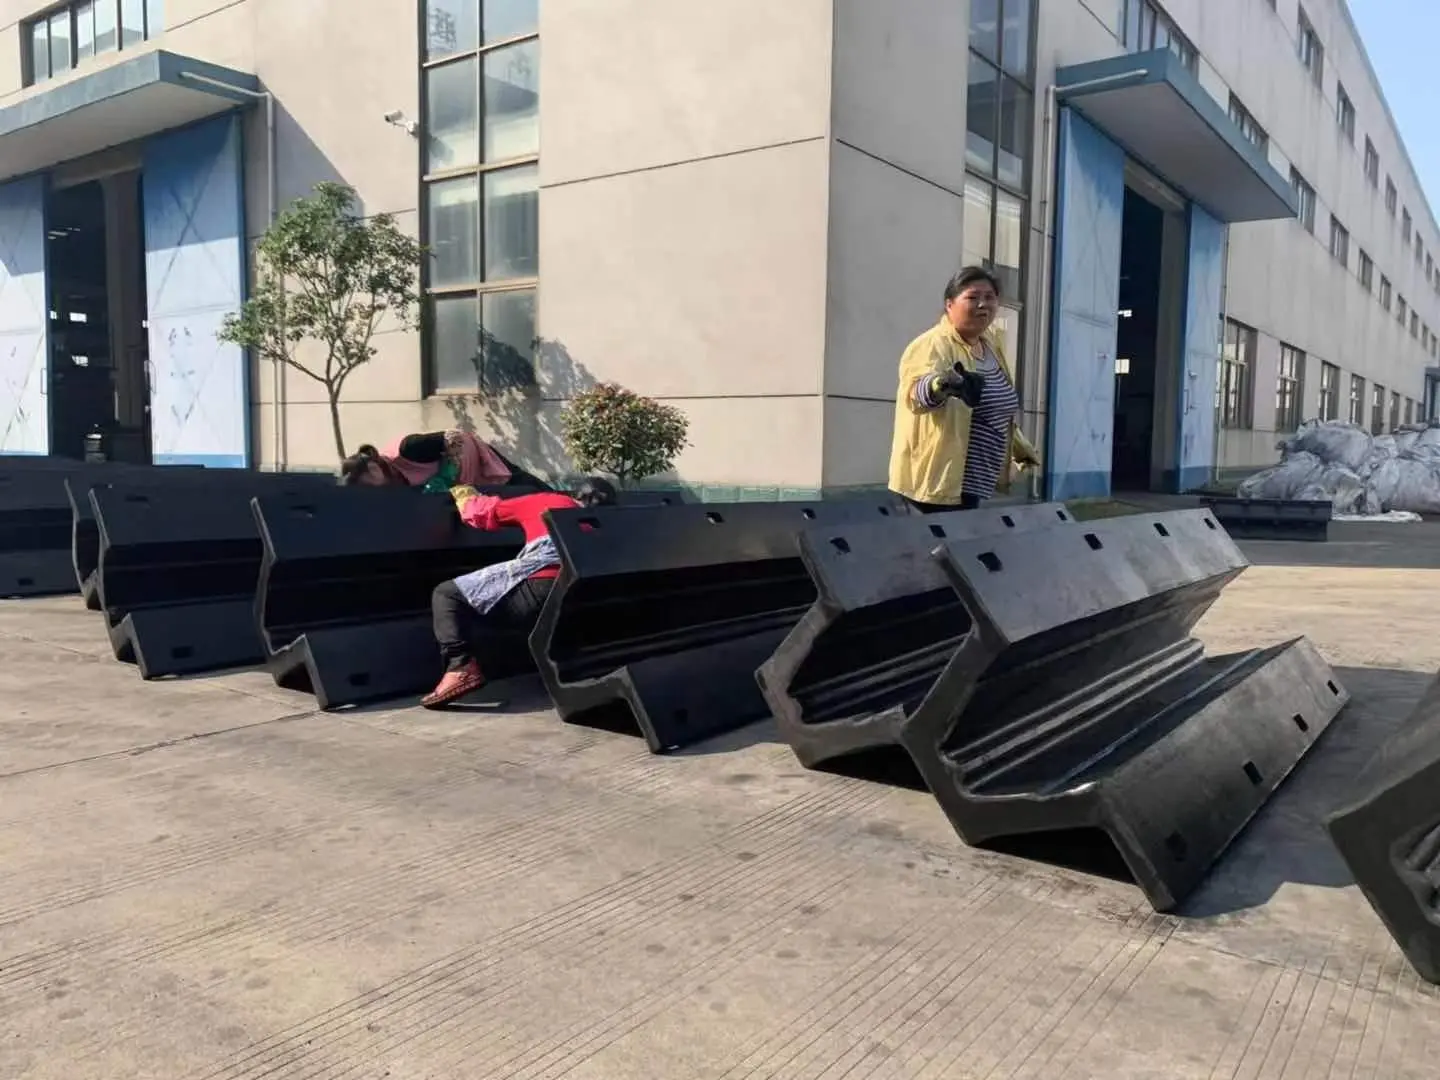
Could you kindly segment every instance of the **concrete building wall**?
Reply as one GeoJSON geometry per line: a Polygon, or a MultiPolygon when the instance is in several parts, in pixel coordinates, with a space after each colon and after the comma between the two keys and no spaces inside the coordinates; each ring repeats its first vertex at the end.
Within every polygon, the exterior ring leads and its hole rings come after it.
{"type": "Polygon", "coordinates": [[[821,484],[832,24],[830,0],[742,0],[722,5],[675,4],[672,0],[592,0],[541,7],[540,337],[564,358],[559,372],[540,364],[541,400],[530,405],[542,431],[552,431],[565,386],[608,380],[679,406],[691,419],[691,445],[677,465],[688,483],[768,485],[812,489],[821,484]]]}
{"type": "MultiPolygon", "coordinates": [[[[378,356],[347,385],[342,418],[351,443],[467,420],[543,470],[563,467],[557,411],[573,390],[606,379],[681,406],[691,419],[691,441],[679,473],[692,483],[808,489],[884,482],[897,358],[906,343],[939,315],[939,290],[963,252],[968,3],[949,0],[739,0],[727,5],[676,4],[673,0],[574,0],[541,5],[539,389],[503,400],[426,396],[420,335],[388,326],[377,341],[378,356]]],[[[1246,0],[1171,0],[1162,7],[1200,51],[1199,81],[1224,106],[1232,90],[1270,135],[1270,161],[1286,176],[1292,163],[1318,192],[1315,235],[1292,220],[1232,227],[1226,297],[1229,315],[1260,332],[1253,380],[1254,428],[1222,434],[1222,465],[1259,464],[1273,459],[1275,390],[1281,341],[1306,351],[1305,415],[1317,411],[1321,360],[1340,366],[1342,416],[1351,372],[1419,400],[1429,353],[1357,283],[1360,249],[1427,323],[1440,330],[1440,294],[1400,241],[1399,208],[1409,208],[1425,249],[1440,252],[1440,235],[1340,0],[1309,0],[1304,7],[1326,48],[1325,80],[1318,90],[1295,56],[1296,4],[1246,0]],[[1334,122],[1337,77],[1356,108],[1355,142],[1345,141],[1334,122]],[[1351,231],[1349,266],[1341,267],[1327,251],[1331,212],[1351,231]],[[1378,187],[1365,183],[1362,158],[1367,135],[1381,156],[1378,187]],[[1398,186],[1396,218],[1383,209],[1386,176],[1398,186]]],[[[393,212],[406,230],[420,231],[420,145],[381,117],[392,109],[421,120],[419,18],[415,3],[377,4],[355,19],[353,0],[167,0],[165,34],[146,45],[255,73],[276,100],[276,175],[282,204],[328,179],[354,186],[367,212],[393,212]]],[[[1042,436],[1048,408],[1046,298],[1054,198],[1044,92],[1058,67],[1121,53],[1122,0],[1043,0],[1039,7],[1022,346],[1025,428],[1042,436]]],[[[269,367],[254,371],[253,419],[260,462],[319,467],[334,459],[321,388],[290,371],[278,383],[269,367]]],[[[0,108],[45,88],[21,88],[20,22],[42,9],[36,0],[0,0],[0,108]]],[[[246,117],[248,232],[256,237],[267,222],[268,146],[262,109],[246,117]]],[[[87,71],[132,55],[131,51],[87,61],[87,71]]]]}

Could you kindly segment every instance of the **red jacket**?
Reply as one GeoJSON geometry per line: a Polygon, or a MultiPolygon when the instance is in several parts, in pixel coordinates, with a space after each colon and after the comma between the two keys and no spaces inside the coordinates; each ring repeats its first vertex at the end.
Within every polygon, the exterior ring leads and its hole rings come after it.
{"type": "MultiPolygon", "coordinates": [[[[495,531],[509,527],[520,527],[528,544],[548,533],[543,518],[544,513],[550,510],[579,508],[580,504],[568,495],[556,492],[542,492],[534,494],[505,499],[492,495],[479,495],[464,502],[460,509],[461,520],[466,524],[485,531],[495,531]]],[[[531,576],[531,580],[556,578],[559,572],[559,565],[540,570],[531,576]]]]}

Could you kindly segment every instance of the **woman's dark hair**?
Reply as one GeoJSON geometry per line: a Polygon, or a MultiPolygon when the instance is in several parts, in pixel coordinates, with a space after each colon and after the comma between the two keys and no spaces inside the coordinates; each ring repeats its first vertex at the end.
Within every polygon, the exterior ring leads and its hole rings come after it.
{"type": "Polygon", "coordinates": [[[949,280],[944,291],[944,300],[947,304],[955,299],[969,286],[982,282],[990,284],[998,296],[1001,295],[1001,286],[997,275],[982,266],[969,266],[962,269],[949,280]]]}
{"type": "Polygon", "coordinates": [[[609,481],[599,477],[589,477],[580,486],[573,497],[584,506],[589,507],[611,505],[616,501],[617,493],[613,485],[609,481]]]}
{"type": "Polygon", "coordinates": [[[370,444],[363,444],[358,448],[356,453],[344,459],[341,464],[339,481],[342,486],[356,485],[367,472],[371,464],[383,461],[376,447],[370,444]]]}

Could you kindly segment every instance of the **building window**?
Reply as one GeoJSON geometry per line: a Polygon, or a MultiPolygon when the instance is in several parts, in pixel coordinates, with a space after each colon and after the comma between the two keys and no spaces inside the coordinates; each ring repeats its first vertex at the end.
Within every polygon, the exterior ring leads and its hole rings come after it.
{"type": "Polygon", "coordinates": [[[1397,316],[1397,320],[1402,329],[1405,327],[1408,315],[1408,306],[1403,294],[1397,295],[1397,304],[1396,308],[1397,316]]]}
{"type": "Polygon", "coordinates": [[[162,33],[164,0],[78,0],[24,24],[23,33],[26,44],[25,85],[44,82],[63,75],[95,56],[121,49],[131,48],[162,33]]]}
{"type": "Polygon", "coordinates": [[[1380,302],[1384,310],[1388,312],[1392,310],[1392,287],[1390,281],[1382,275],[1380,287],[1380,302]]]}
{"type": "Polygon", "coordinates": [[[1219,388],[1222,426],[1231,429],[1250,429],[1253,425],[1252,377],[1257,340],[1256,330],[1227,318],[1222,349],[1219,388]]]}
{"type": "Polygon", "coordinates": [[[1389,416],[1389,430],[1393,432],[1399,429],[1401,418],[1401,397],[1398,393],[1392,391],[1390,395],[1389,416]]]}
{"type": "Polygon", "coordinates": [[[1168,48],[1179,57],[1186,68],[1195,73],[1198,67],[1198,52],[1170,18],[1151,0],[1125,0],[1123,18],[1123,40],[1129,52],[1143,52],[1155,49],[1168,48]]]}
{"type": "Polygon", "coordinates": [[[1407,397],[1405,400],[1404,411],[1404,422],[1406,426],[1412,425],[1414,421],[1415,401],[1407,397]]]}
{"type": "Polygon", "coordinates": [[[1402,243],[1409,245],[1411,241],[1412,231],[1412,220],[1408,208],[1402,211],[1402,243]]]}
{"type": "Polygon", "coordinates": [[[1331,255],[1343,266],[1348,266],[1349,242],[1349,233],[1333,214],[1330,220],[1330,239],[1329,246],[1331,255]]]}
{"type": "Polygon", "coordinates": [[[1362,249],[1359,253],[1359,268],[1358,272],[1360,284],[1368,293],[1373,291],[1374,262],[1362,249]]]}
{"type": "Polygon", "coordinates": [[[1412,309],[1409,318],[1409,327],[1412,338],[1419,339],[1419,317],[1417,312],[1412,309]]]}
{"type": "Polygon", "coordinates": [[[1003,296],[1018,303],[1024,295],[1023,262],[1031,147],[1034,123],[1032,33],[1035,0],[992,0],[971,4],[965,188],[963,231],[963,263],[988,267],[1000,278],[1003,296]]]}
{"type": "Polygon", "coordinates": [[[1297,54],[1303,66],[1310,74],[1313,84],[1318,88],[1323,87],[1324,63],[1324,48],[1303,7],[1298,12],[1297,54]]]}
{"type": "Polygon", "coordinates": [[[1297,216],[1306,229],[1313,233],[1315,227],[1316,195],[1315,191],[1293,166],[1290,171],[1290,181],[1297,200],[1297,216]]]}
{"type": "Polygon", "coordinates": [[[1359,425],[1363,423],[1364,379],[1357,375],[1352,375],[1350,379],[1350,388],[1348,404],[1348,423],[1359,425]]]}
{"type": "Polygon", "coordinates": [[[1385,190],[1385,206],[1388,214],[1394,218],[1397,208],[1397,190],[1391,178],[1387,176],[1385,190]]]}
{"type": "Polygon", "coordinates": [[[1235,94],[1231,93],[1229,100],[1229,116],[1245,137],[1262,152],[1268,150],[1269,136],[1235,94]]]}
{"type": "Polygon", "coordinates": [[[1338,418],[1338,401],[1340,370],[1337,366],[1322,361],[1320,371],[1319,415],[1322,420],[1334,420],[1338,418]]]}
{"type": "Polygon", "coordinates": [[[1378,153],[1371,139],[1367,137],[1365,141],[1364,168],[1364,174],[1369,184],[1374,188],[1378,188],[1379,170],[1379,160],[1378,153]]]}
{"type": "Polygon", "coordinates": [[[1427,282],[1432,281],[1434,274],[1434,263],[1432,255],[1427,252],[1425,260],[1425,269],[1424,271],[1427,282]]]}
{"type": "Polygon", "coordinates": [[[1385,395],[1385,388],[1375,383],[1371,390],[1370,429],[1372,435],[1378,435],[1383,434],[1385,395]]]}
{"type": "Polygon", "coordinates": [[[431,307],[427,342],[430,384],[435,390],[485,390],[532,385],[537,334],[539,91],[538,0],[426,0],[423,84],[424,111],[425,241],[431,253],[426,282],[431,307]]]}
{"type": "Polygon", "coordinates": [[[1356,115],[1354,106],[1342,84],[1337,83],[1337,125],[1344,136],[1353,146],[1355,135],[1355,127],[1356,115]]]}
{"type": "Polygon", "coordinates": [[[1280,349],[1275,421],[1275,431],[1282,433],[1294,432],[1301,425],[1303,402],[1303,377],[1305,361],[1305,353],[1282,343],[1280,349]]]}
{"type": "Polygon", "coordinates": [[[1416,267],[1423,267],[1423,256],[1424,248],[1418,230],[1415,236],[1414,254],[1416,267]]]}

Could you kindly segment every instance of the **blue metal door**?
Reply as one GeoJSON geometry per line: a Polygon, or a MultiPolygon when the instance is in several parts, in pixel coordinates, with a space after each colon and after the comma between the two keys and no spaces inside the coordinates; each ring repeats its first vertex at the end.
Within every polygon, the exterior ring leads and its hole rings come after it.
{"type": "Polygon", "coordinates": [[[156,464],[201,464],[213,467],[246,468],[250,463],[247,361],[244,349],[220,342],[217,335],[225,316],[238,310],[244,298],[245,268],[241,131],[238,116],[233,114],[151,139],[145,147],[142,182],[146,254],[152,455],[156,464]]]}
{"type": "Polygon", "coordinates": [[[1184,361],[1179,402],[1179,492],[1194,490],[1209,481],[1215,461],[1215,415],[1220,348],[1225,234],[1226,226],[1192,203],[1189,210],[1189,231],[1185,323],[1184,361]]]}
{"type": "Polygon", "coordinates": [[[49,358],[48,291],[46,267],[45,178],[36,176],[0,186],[0,453],[43,455],[50,452],[47,387],[49,358]]]}
{"type": "Polygon", "coordinates": [[[1103,496],[1110,492],[1119,293],[1119,275],[1124,194],[1124,154],[1120,147],[1066,107],[1060,114],[1052,341],[1048,399],[1047,490],[1051,499],[1103,496]]]}

